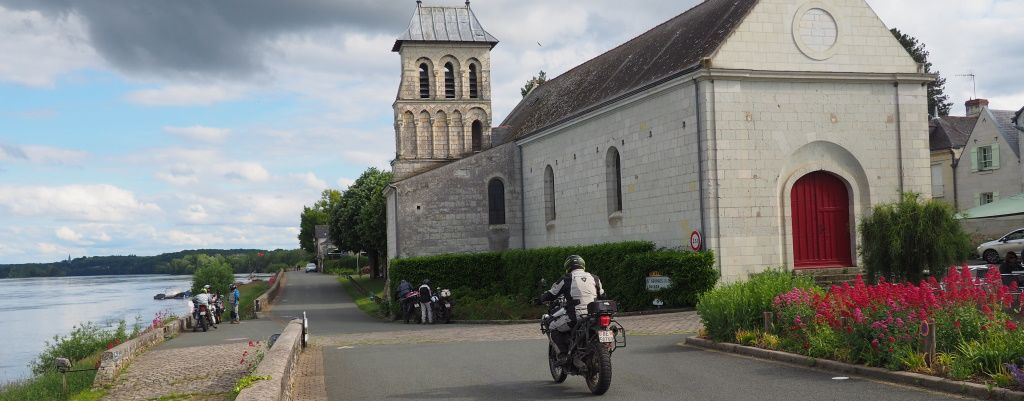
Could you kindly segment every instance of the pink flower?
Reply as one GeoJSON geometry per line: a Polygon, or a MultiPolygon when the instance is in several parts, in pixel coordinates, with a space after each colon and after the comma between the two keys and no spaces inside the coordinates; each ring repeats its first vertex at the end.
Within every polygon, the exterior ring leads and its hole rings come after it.
{"type": "Polygon", "coordinates": [[[878,339],[874,339],[871,341],[871,345],[873,349],[878,350],[879,348],[879,343],[878,339]]]}

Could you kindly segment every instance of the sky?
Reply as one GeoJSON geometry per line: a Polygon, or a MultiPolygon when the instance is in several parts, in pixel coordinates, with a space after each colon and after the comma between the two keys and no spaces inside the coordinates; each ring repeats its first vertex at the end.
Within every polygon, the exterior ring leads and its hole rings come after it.
{"type": "MultiPolygon", "coordinates": [[[[324,188],[344,189],[368,167],[387,168],[394,154],[393,108],[400,70],[398,55],[390,51],[395,38],[407,27],[416,3],[411,0],[0,0],[0,263],[49,262],[70,257],[122,254],[148,255],[194,248],[296,248],[301,206],[313,203],[324,188]]],[[[485,29],[501,41],[492,53],[493,122],[500,122],[520,98],[519,87],[541,69],[551,78],[637,35],[696,4],[696,0],[637,1],[591,0],[478,0],[471,5],[485,29]]],[[[884,22],[924,41],[936,69],[946,77],[954,115],[963,115],[963,102],[974,96],[971,80],[959,74],[975,74],[978,97],[988,98],[993,109],[1019,109],[1024,103],[1024,0],[867,0],[884,22]]],[[[427,0],[426,4],[462,5],[462,1],[427,0]]]]}

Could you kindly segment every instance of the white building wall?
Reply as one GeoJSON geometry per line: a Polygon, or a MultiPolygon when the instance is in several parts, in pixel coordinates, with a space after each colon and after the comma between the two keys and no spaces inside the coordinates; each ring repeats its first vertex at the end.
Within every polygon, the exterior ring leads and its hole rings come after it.
{"type": "Polygon", "coordinates": [[[522,144],[525,198],[526,244],[529,248],[610,242],[637,239],[650,240],[663,247],[688,247],[689,234],[700,227],[697,173],[697,126],[693,83],[684,83],[634,102],[619,106],[608,112],[589,117],[548,135],[529,139],[522,144]],[[610,216],[607,205],[606,180],[606,153],[611,146],[617,147],[621,158],[623,205],[621,216],[610,216]],[[554,170],[556,219],[549,223],[545,221],[544,187],[544,170],[549,164],[554,170]]]}
{"type": "MultiPolygon", "coordinates": [[[[979,117],[978,122],[971,134],[954,172],[957,182],[957,197],[959,209],[963,211],[979,206],[978,198],[981,193],[991,192],[998,195],[995,200],[1004,199],[1022,192],[1021,173],[1021,165],[1020,161],[993,121],[993,115],[986,109],[979,117]],[[998,143],[999,157],[999,165],[996,169],[974,171],[972,166],[977,147],[990,146],[998,143]]],[[[1003,229],[992,231],[983,231],[984,235],[995,235],[1003,229]]]]}

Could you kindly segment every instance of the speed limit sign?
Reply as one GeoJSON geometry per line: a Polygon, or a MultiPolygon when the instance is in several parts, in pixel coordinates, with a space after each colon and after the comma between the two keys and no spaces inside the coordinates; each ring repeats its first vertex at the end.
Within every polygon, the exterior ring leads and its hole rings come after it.
{"type": "Polygon", "coordinates": [[[702,244],[702,238],[699,232],[695,230],[692,233],[690,237],[690,245],[692,250],[697,251],[701,250],[702,244]]]}

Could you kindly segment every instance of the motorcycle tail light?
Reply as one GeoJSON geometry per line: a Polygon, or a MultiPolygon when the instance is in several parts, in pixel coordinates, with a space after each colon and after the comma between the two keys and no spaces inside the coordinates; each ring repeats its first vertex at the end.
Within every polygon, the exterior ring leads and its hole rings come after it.
{"type": "Polygon", "coordinates": [[[610,325],[611,321],[611,316],[609,315],[601,315],[599,318],[599,322],[602,327],[607,327],[610,325]]]}

